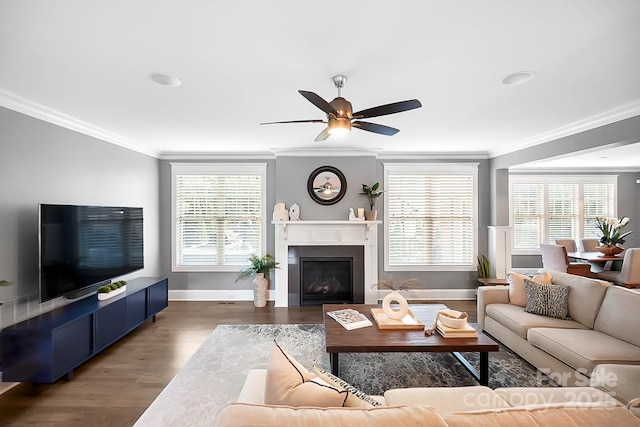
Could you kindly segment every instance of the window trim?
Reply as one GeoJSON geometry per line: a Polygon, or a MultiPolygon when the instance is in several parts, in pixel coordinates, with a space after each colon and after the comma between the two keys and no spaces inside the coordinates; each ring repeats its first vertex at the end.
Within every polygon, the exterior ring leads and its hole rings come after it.
{"type": "Polygon", "coordinates": [[[477,271],[476,260],[478,252],[478,242],[479,238],[478,225],[478,215],[479,211],[478,200],[478,175],[479,163],[470,162],[468,163],[383,163],[384,173],[384,188],[388,188],[389,175],[395,173],[423,175],[437,174],[440,175],[471,175],[473,178],[472,190],[473,198],[472,202],[473,244],[473,255],[470,263],[462,265],[458,264],[454,265],[447,264],[431,265],[427,264],[415,265],[390,265],[389,260],[389,251],[387,242],[389,241],[389,198],[384,196],[384,267],[385,271],[477,271]]]}
{"type": "MultiPolygon", "coordinates": [[[[614,186],[613,191],[613,208],[614,216],[617,216],[618,208],[618,175],[543,175],[509,175],[509,224],[513,230],[514,224],[513,183],[534,183],[543,184],[544,188],[544,212],[545,232],[548,232],[548,183],[565,183],[580,184],[579,195],[580,193],[579,205],[583,210],[584,194],[582,184],[611,184],[614,186]]],[[[515,249],[515,233],[511,233],[511,251],[512,255],[540,255],[540,249],[515,249]]],[[[580,221],[585,221],[582,213],[580,221]]]]}
{"type": "Polygon", "coordinates": [[[266,253],[267,247],[267,226],[266,203],[266,175],[267,163],[174,163],[170,163],[171,169],[171,256],[172,260],[171,265],[172,272],[237,272],[243,267],[238,265],[205,265],[191,266],[177,265],[177,243],[176,228],[177,224],[176,215],[176,175],[199,175],[203,174],[222,175],[261,175],[261,231],[262,235],[261,250],[261,255],[266,253]]]}

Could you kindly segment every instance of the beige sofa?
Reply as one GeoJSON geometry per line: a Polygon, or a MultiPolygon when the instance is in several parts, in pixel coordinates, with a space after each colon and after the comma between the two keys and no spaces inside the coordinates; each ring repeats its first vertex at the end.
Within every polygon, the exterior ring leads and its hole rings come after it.
{"type": "MultiPolygon", "coordinates": [[[[590,386],[594,371],[598,365],[607,365],[612,373],[616,365],[640,365],[640,293],[612,285],[607,282],[549,270],[540,270],[551,274],[553,284],[569,286],[568,304],[570,319],[559,319],[525,312],[522,301],[515,301],[513,282],[510,287],[482,287],[478,289],[477,311],[478,321],[481,328],[563,386],[590,386]]],[[[622,394],[640,397],[640,383],[631,384],[621,378],[619,387],[627,387],[622,394]]],[[[616,381],[610,378],[609,382],[616,381]]]]}
{"type": "Polygon", "coordinates": [[[493,390],[485,386],[441,388],[414,388],[389,390],[382,396],[373,396],[384,406],[370,407],[299,407],[265,404],[265,393],[266,369],[256,369],[249,372],[238,401],[229,405],[219,414],[217,427],[240,426],[333,426],[368,427],[396,425],[411,426],[534,426],[564,425],[569,426],[640,426],[640,420],[609,395],[595,388],[574,387],[564,388],[505,388],[493,390]]]}

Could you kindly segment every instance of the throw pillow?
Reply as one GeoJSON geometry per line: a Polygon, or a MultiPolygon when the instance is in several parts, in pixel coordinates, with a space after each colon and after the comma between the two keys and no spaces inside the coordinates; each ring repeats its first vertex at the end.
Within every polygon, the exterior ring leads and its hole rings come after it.
{"type": "Polygon", "coordinates": [[[522,274],[515,272],[510,272],[508,276],[509,282],[509,303],[520,306],[525,307],[527,303],[526,293],[525,291],[524,280],[528,278],[528,277],[522,274]]]}
{"type": "MultiPolygon", "coordinates": [[[[510,272],[508,276],[509,282],[509,300],[511,304],[523,307],[527,306],[527,296],[525,288],[524,280],[529,278],[528,276],[515,272],[510,272]]],[[[542,273],[538,273],[533,276],[532,280],[539,283],[552,284],[552,275],[547,272],[542,273]]]]}
{"type": "Polygon", "coordinates": [[[274,341],[267,368],[265,383],[265,403],[275,405],[326,407],[340,407],[344,405],[349,393],[332,386],[309,371],[287,353],[274,341]]]}
{"type": "Polygon", "coordinates": [[[349,395],[346,400],[344,406],[347,407],[362,407],[369,408],[379,406],[383,406],[380,402],[365,393],[342,379],[329,372],[327,372],[320,368],[314,366],[314,372],[322,379],[329,384],[339,389],[349,392],[349,395]]]}
{"type": "Polygon", "coordinates": [[[527,303],[524,312],[542,315],[555,318],[564,319],[568,317],[568,303],[569,287],[564,285],[542,284],[525,278],[525,287],[527,299],[527,303]]]}

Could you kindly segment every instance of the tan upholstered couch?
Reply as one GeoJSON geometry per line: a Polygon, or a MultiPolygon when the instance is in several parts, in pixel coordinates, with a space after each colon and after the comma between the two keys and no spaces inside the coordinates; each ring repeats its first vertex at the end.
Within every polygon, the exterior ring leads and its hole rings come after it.
{"type": "MultiPolygon", "coordinates": [[[[546,270],[552,277],[552,283],[569,286],[568,303],[570,320],[560,319],[527,313],[519,296],[515,295],[514,283],[509,287],[482,287],[478,289],[477,311],[478,321],[481,328],[560,384],[570,386],[587,386],[593,381],[599,381],[593,374],[598,365],[608,365],[611,372],[613,365],[640,365],[640,293],[616,286],[611,286],[608,282],[554,271],[546,270]]],[[[622,390],[624,395],[640,397],[640,383],[631,384],[620,377],[619,387],[631,388],[622,390]]],[[[617,380],[608,378],[609,383],[617,380]]]]}
{"type": "Polygon", "coordinates": [[[368,427],[397,425],[402,426],[471,426],[476,427],[484,425],[499,426],[548,426],[553,425],[576,426],[640,426],[640,420],[608,395],[594,388],[507,388],[492,390],[488,387],[416,388],[388,390],[384,395],[374,397],[385,405],[371,408],[357,407],[296,407],[264,404],[266,369],[250,370],[237,403],[229,404],[220,414],[217,421],[217,427],[242,426],[333,426],[368,427]]]}

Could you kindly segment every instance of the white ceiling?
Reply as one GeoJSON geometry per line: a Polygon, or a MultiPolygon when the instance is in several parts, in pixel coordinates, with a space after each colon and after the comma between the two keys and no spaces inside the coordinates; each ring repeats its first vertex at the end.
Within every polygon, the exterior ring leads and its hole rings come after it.
{"type": "Polygon", "coordinates": [[[640,0],[581,0],[385,1],[321,1],[103,0],[3,0],[0,4],[0,105],[60,124],[156,156],[250,152],[299,149],[316,150],[352,149],[382,150],[386,153],[410,152],[467,154],[494,156],[640,114],[640,0]],[[313,91],[329,101],[338,95],[329,78],[340,73],[349,77],[342,94],[356,110],[417,97],[424,104],[420,109],[369,120],[402,130],[391,138],[357,130],[345,137],[313,142],[324,125],[307,123],[259,126],[259,122],[324,118],[324,114],[296,92],[300,89],[313,91]],[[503,76],[522,70],[534,71],[535,79],[520,85],[502,85],[503,76]],[[157,85],[147,78],[154,71],[177,76],[183,84],[174,88],[157,85]]]}

